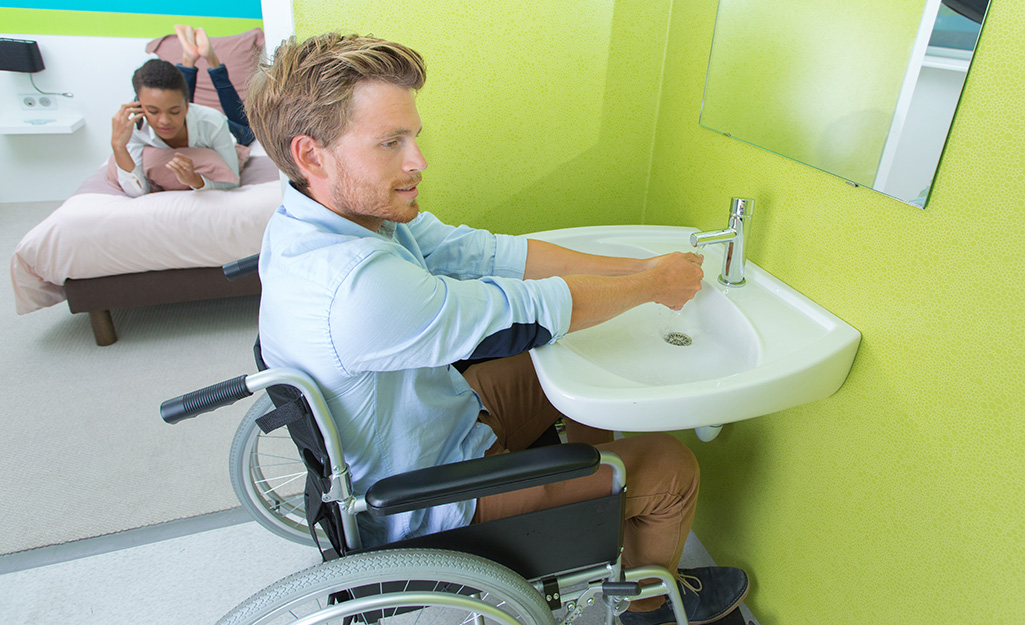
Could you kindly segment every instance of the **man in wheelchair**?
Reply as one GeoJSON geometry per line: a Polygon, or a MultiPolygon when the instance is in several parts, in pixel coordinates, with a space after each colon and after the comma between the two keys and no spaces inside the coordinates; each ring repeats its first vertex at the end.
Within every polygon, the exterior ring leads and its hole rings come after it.
{"type": "MultiPolygon", "coordinates": [[[[701,287],[701,256],[678,253],[643,260],[586,255],[540,241],[447,225],[419,208],[417,199],[426,161],[416,142],[422,126],[414,98],[426,78],[420,54],[399,44],[371,38],[328,34],[302,42],[286,41],[259,71],[248,91],[245,109],[257,138],[290,182],[280,207],[267,225],[259,266],[263,290],[259,320],[263,358],[270,367],[296,367],[310,374],[324,393],[348,450],[346,455],[357,491],[392,474],[527,448],[561,416],[544,396],[526,351],[651,301],[679,310],[701,287]],[[462,374],[451,363],[474,362],[462,374]]],[[[700,474],[693,454],[674,437],[660,433],[620,439],[566,419],[567,438],[617,453],[627,468],[623,566],[659,565],[675,572],[694,516],[700,474]]],[[[382,544],[608,494],[611,472],[606,467],[591,476],[393,515],[360,519],[360,533],[367,545],[382,544]]],[[[748,578],[739,568],[715,567],[678,572],[686,612],[691,623],[714,622],[736,608],[748,591],[748,578]]],[[[659,625],[677,622],[663,597],[636,600],[620,618],[624,624],[659,625]]]]}

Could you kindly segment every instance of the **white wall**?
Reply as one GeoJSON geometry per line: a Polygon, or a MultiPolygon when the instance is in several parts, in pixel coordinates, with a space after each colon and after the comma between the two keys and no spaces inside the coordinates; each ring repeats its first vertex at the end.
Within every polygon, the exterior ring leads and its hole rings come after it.
{"type": "Polygon", "coordinates": [[[275,49],[280,43],[295,34],[292,0],[261,0],[261,7],[265,37],[265,45],[268,56],[272,56],[275,49]]]}
{"type": "MultiPolygon", "coordinates": [[[[46,69],[34,75],[35,84],[43,91],[73,92],[74,98],[55,96],[59,109],[83,114],[85,125],[72,134],[36,135],[0,135],[0,202],[49,201],[66,199],[91,174],[102,166],[110,154],[111,118],[121,104],[132,100],[131,74],[149,57],[144,50],[148,39],[9,34],[0,34],[0,37],[37,40],[46,69]]],[[[34,93],[27,73],[0,72],[0,116],[22,113],[17,95],[34,93]]]]}

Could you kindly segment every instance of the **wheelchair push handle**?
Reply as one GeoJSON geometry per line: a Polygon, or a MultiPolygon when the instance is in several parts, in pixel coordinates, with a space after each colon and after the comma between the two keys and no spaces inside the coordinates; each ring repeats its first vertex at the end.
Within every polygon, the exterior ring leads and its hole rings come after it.
{"type": "Polygon", "coordinates": [[[246,385],[246,375],[242,375],[165,401],[160,405],[160,414],[164,421],[170,424],[175,424],[179,422],[236,402],[253,394],[246,385]]]}
{"type": "Polygon", "coordinates": [[[247,257],[230,262],[222,266],[225,276],[229,281],[233,281],[258,271],[259,253],[247,257]]]}

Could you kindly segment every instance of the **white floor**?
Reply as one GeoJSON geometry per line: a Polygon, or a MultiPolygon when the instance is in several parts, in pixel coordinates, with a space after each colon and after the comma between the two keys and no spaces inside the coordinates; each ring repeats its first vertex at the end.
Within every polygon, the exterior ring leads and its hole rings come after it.
{"type": "MultiPolygon", "coordinates": [[[[251,521],[246,521],[243,512],[239,510],[153,527],[0,557],[0,619],[6,625],[42,625],[72,623],[79,625],[172,625],[213,623],[241,601],[262,588],[294,572],[319,563],[317,550],[279,538],[251,521]]],[[[692,533],[680,565],[691,567],[714,564],[692,533]]],[[[596,625],[602,621],[596,609],[575,622],[579,625],[596,625]]],[[[745,620],[754,620],[743,605],[745,620]]]]}
{"type": "MultiPolygon", "coordinates": [[[[0,575],[0,620],[9,625],[45,625],[61,623],[123,625],[171,625],[213,623],[238,603],[270,583],[297,571],[319,563],[319,553],[314,549],[279,538],[253,522],[246,522],[61,562],[0,575]]],[[[132,541],[132,531],[119,535],[77,543],[75,549],[88,549],[90,542],[132,541]]],[[[31,551],[0,558],[0,568],[12,561],[18,567],[31,551]]]]}

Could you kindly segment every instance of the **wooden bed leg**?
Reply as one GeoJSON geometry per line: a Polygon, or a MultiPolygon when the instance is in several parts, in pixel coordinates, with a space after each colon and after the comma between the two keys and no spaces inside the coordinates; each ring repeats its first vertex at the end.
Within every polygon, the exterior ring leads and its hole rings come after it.
{"type": "Polygon", "coordinates": [[[108,310],[89,311],[90,320],[96,343],[99,346],[109,346],[117,341],[117,337],[110,311],[108,310]]]}

